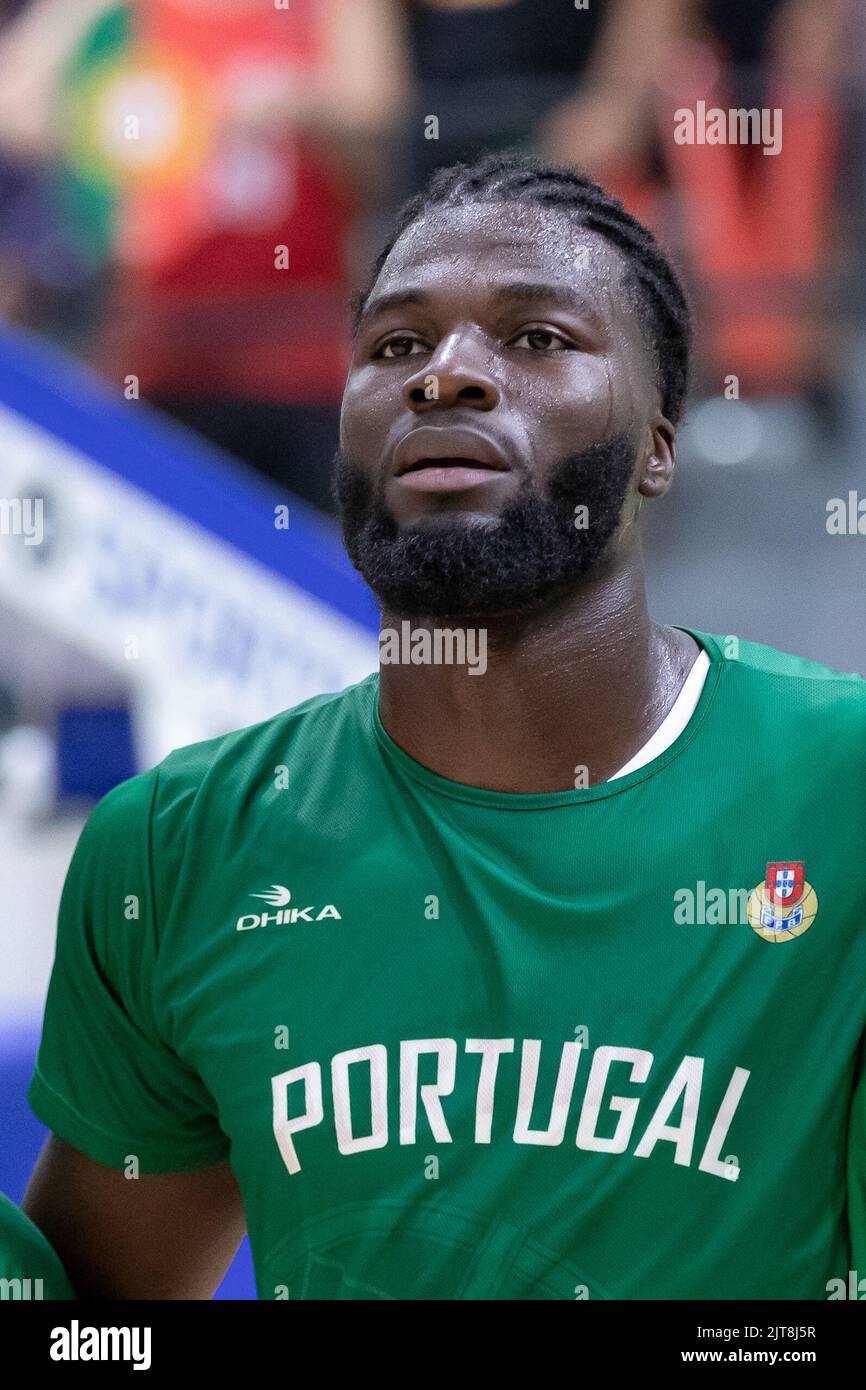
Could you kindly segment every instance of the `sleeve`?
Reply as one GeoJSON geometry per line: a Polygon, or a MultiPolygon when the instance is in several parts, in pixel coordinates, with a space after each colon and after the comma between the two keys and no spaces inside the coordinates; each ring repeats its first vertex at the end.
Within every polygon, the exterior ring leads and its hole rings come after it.
{"type": "Polygon", "coordinates": [[[43,1234],[21,1209],[0,1192],[0,1300],[17,1299],[72,1300],[75,1294],[59,1258],[43,1234]]]}
{"type": "Polygon", "coordinates": [[[151,858],[150,826],[159,777],[159,766],[116,787],[99,802],[82,831],[65,880],[59,912],[56,947],[37,1058],[28,1093],[31,1109],[55,1134],[100,1164],[120,1169],[136,1156],[140,1172],[158,1173],[203,1167],[227,1159],[230,1145],[218,1122],[216,1105],[203,1082],[160,1035],[155,1004],[159,937],[151,858]]]}
{"type": "MultiPolygon", "coordinates": [[[[846,1203],[850,1249],[850,1270],[859,1271],[858,1280],[866,1271],[866,1029],[863,1031],[858,1049],[848,1121],[846,1160],[846,1203]]],[[[856,766],[861,770],[866,764],[866,700],[861,705],[859,756],[856,766]]],[[[863,791],[866,782],[861,773],[857,784],[861,795],[860,808],[861,841],[863,828],[866,823],[866,806],[863,791]]],[[[863,974],[861,966],[856,975],[862,998],[863,974]]],[[[866,682],[860,688],[866,689],[866,682]]]]}

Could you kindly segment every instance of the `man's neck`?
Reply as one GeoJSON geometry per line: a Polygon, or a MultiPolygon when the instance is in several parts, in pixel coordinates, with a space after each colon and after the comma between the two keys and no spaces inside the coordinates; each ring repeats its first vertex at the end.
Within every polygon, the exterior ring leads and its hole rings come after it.
{"type": "MultiPolygon", "coordinates": [[[[630,760],[656,730],[675,701],[699,648],[687,633],[653,624],[648,614],[642,564],[634,555],[631,562],[587,583],[578,593],[541,614],[515,619],[411,620],[412,631],[479,627],[486,630],[486,670],[474,676],[467,665],[387,663],[380,667],[380,716],[385,730],[410,756],[439,775],[480,788],[513,793],[550,793],[603,782],[630,760]]],[[[385,613],[381,628],[400,632],[401,619],[385,613]]]]}

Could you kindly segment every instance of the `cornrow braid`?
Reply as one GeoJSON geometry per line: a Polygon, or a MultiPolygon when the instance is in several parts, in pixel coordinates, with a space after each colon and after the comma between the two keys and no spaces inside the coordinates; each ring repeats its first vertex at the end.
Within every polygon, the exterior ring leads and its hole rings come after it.
{"type": "Polygon", "coordinates": [[[646,342],[651,353],[664,413],[675,425],[680,418],[688,386],[692,330],[688,304],[679,279],[651,232],[627,211],[623,204],[582,172],[572,168],[550,164],[519,151],[487,153],[471,163],[458,163],[436,170],[424,189],[408,200],[398,212],[391,236],[376,257],[367,287],[353,297],[352,328],[356,331],[363,308],[396,242],[413,223],[435,208],[485,202],[518,201],[558,209],[573,217],[577,225],[606,239],[626,257],[626,286],[636,291],[635,302],[646,342]]]}

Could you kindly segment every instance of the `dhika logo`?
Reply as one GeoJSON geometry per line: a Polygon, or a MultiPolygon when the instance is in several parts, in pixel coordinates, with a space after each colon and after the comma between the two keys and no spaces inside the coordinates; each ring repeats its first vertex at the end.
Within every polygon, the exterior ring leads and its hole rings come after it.
{"type": "Polygon", "coordinates": [[[244,914],[237,921],[236,930],[241,931],[272,925],[287,925],[302,921],[311,923],[329,919],[342,920],[341,915],[334,904],[330,904],[320,909],[308,905],[303,907],[289,906],[292,895],[290,890],[283,885],[273,884],[268,892],[254,893],[249,896],[261,899],[276,911],[272,913],[267,912],[244,914]]]}

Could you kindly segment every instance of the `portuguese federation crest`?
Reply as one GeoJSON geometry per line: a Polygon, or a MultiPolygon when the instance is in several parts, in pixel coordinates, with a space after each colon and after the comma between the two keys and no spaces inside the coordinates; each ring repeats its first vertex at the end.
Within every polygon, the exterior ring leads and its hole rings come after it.
{"type": "Polygon", "coordinates": [[[814,920],[818,905],[815,891],[805,879],[805,861],[774,861],[768,863],[764,882],[751,891],[748,903],[748,920],[755,932],[765,940],[776,943],[790,940],[806,932],[814,920]]]}

